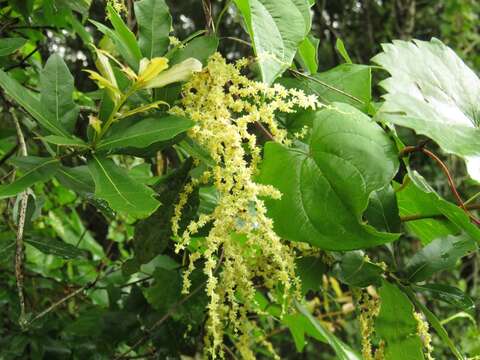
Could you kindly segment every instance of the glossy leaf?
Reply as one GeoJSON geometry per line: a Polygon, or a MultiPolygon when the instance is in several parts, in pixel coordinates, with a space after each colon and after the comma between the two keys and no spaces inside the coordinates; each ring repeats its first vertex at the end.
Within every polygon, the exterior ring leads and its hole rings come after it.
{"type": "Polygon", "coordinates": [[[381,117],[392,123],[413,129],[419,134],[425,135],[436,141],[444,151],[463,157],[467,162],[467,166],[470,176],[480,182],[480,106],[480,80],[474,72],[464,64],[454,51],[436,39],[429,41],[395,41],[391,44],[383,44],[383,53],[376,56],[371,60],[384,67],[392,76],[380,84],[388,93],[384,96],[385,102],[381,109],[381,117]]]}
{"type": "Polygon", "coordinates": [[[290,240],[307,242],[322,249],[337,250],[350,250],[374,246],[390,242],[396,239],[399,235],[379,232],[372,227],[363,223],[362,216],[371,193],[386,186],[391,181],[397,170],[398,162],[395,150],[391,141],[381,128],[361,112],[346,104],[336,104],[334,109],[321,110],[316,115],[308,148],[287,148],[277,143],[267,143],[259,181],[274,186],[283,193],[281,200],[267,200],[268,214],[274,221],[274,228],[280,236],[290,240]]]}
{"type": "Polygon", "coordinates": [[[368,207],[365,213],[365,218],[367,219],[368,223],[375,227],[377,230],[389,232],[400,232],[401,228],[401,224],[400,219],[396,196],[392,186],[388,184],[388,186],[372,193],[368,207]]]}
{"type": "Polygon", "coordinates": [[[459,259],[476,250],[477,250],[477,243],[467,234],[458,236],[449,236],[435,240],[427,245],[413,256],[406,266],[407,279],[412,282],[418,282],[423,281],[429,278],[435,273],[444,270],[450,269],[454,267],[459,259]]]}
{"type": "Polygon", "coordinates": [[[81,166],[70,168],[62,166],[56,174],[56,178],[59,180],[62,185],[73,190],[82,195],[93,195],[95,190],[95,186],[91,175],[89,171],[87,166],[81,166]]]}
{"type": "Polygon", "coordinates": [[[344,254],[341,258],[340,262],[335,265],[334,270],[334,275],[342,282],[348,285],[358,287],[366,287],[370,285],[380,286],[382,278],[381,276],[385,271],[379,266],[371,262],[367,259],[362,251],[352,251],[344,254]]]}
{"type": "Polygon", "coordinates": [[[94,155],[88,162],[88,166],[95,183],[95,196],[108,202],[112,209],[124,214],[127,214],[134,218],[144,218],[148,216],[156,210],[161,203],[154,199],[154,194],[153,190],[146,186],[136,182],[129,177],[126,171],[116,165],[109,159],[99,157],[94,155]]]}
{"type": "Polygon", "coordinates": [[[145,148],[154,143],[169,140],[193,126],[193,122],[185,118],[172,115],[167,115],[162,117],[150,117],[133,122],[133,125],[124,130],[112,134],[100,141],[96,149],[98,151],[111,151],[120,148],[124,148],[131,147],[140,149],[145,148]]]}
{"type": "Polygon", "coordinates": [[[40,88],[41,92],[40,99],[41,104],[46,116],[53,119],[56,123],[60,124],[70,133],[72,133],[79,113],[79,107],[74,103],[72,98],[74,89],[74,85],[73,78],[69,70],[61,56],[57,54],[53,54],[48,60],[40,76],[40,88]]]}
{"type": "Polygon", "coordinates": [[[475,303],[472,298],[468,296],[465,292],[456,287],[444,284],[426,284],[424,285],[418,285],[412,286],[415,290],[428,293],[431,297],[433,299],[439,300],[452,305],[462,310],[467,311],[472,311],[475,307],[475,303]]]}
{"type": "Polygon", "coordinates": [[[36,183],[46,181],[54,176],[59,167],[60,163],[57,159],[51,158],[28,157],[29,163],[28,167],[21,177],[18,178],[10,184],[0,185],[0,199],[11,197],[18,194],[36,183]]]}
{"type": "Polygon", "coordinates": [[[458,235],[461,231],[465,232],[478,242],[480,242],[480,231],[470,220],[467,214],[460,208],[454,204],[443,199],[427,185],[423,178],[416,173],[411,173],[412,181],[397,193],[398,205],[400,210],[400,214],[404,220],[412,216],[422,215],[426,217],[405,222],[408,230],[419,237],[424,244],[429,244],[434,239],[447,236],[451,234],[458,235]],[[436,216],[444,217],[445,219],[432,218],[436,216]]]}
{"type": "Polygon", "coordinates": [[[54,117],[48,115],[45,111],[40,101],[28,90],[2,70],[0,70],[0,85],[10,97],[11,97],[25,109],[32,117],[38,121],[41,126],[54,135],[69,136],[68,132],[65,129],[54,117]]]}
{"type": "Polygon", "coordinates": [[[151,59],[157,57],[164,55],[169,45],[169,35],[172,24],[172,19],[170,15],[168,7],[164,0],[142,0],[134,3],[136,19],[137,19],[139,29],[138,36],[139,38],[138,43],[144,57],[151,59]]]}
{"type": "Polygon", "coordinates": [[[270,84],[288,68],[294,57],[298,47],[307,34],[310,28],[310,7],[307,0],[234,0],[245,21],[246,27],[250,35],[255,52],[258,58],[261,75],[264,82],[270,84]]]}
{"type": "Polygon", "coordinates": [[[20,37],[11,37],[9,38],[5,37],[0,39],[0,57],[2,56],[6,56],[14,52],[24,45],[27,41],[28,40],[20,37]]]}
{"type": "Polygon", "coordinates": [[[413,314],[414,308],[408,297],[396,286],[385,281],[379,290],[381,304],[380,311],[375,321],[375,332],[385,343],[385,360],[423,360],[422,341],[417,332],[417,322],[413,314]]]}

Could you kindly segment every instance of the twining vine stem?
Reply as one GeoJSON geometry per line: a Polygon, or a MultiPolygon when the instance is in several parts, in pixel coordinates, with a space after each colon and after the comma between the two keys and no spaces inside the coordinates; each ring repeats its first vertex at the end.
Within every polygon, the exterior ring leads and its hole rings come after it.
{"type": "MultiPolygon", "coordinates": [[[[20,307],[20,314],[19,323],[21,327],[25,327],[26,321],[24,285],[23,263],[24,259],[24,244],[23,240],[26,212],[28,201],[28,189],[21,193],[20,207],[18,221],[16,240],[15,263],[14,265],[15,269],[15,274],[20,307]]],[[[25,157],[28,155],[25,140],[20,125],[19,121],[14,110],[15,109],[9,109],[15,124],[18,140],[21,155],[25,157]]]]}
{"type": "Polygon", "coordinates": [[[455,197],[459,206],[465,211],[473,222],[478,226],[480,226],[480,220],[470,213],[469,208],[467,208],[460,195],[456,187],[453,177],[445,163],[435,154],[423,146],[407,146],[401,151],[400,156],[403,157],[411,153],[420,152],[424,154],[435,161],[442,170],[446,176],[451,190],[455,197]]]}

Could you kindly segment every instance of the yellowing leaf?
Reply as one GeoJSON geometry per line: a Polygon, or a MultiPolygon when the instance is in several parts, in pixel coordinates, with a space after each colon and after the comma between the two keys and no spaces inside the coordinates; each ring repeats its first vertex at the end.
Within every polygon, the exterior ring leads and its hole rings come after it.
{"type": "Polygon", "coordinates": [[[173,66],[169,69],[160,73],[159,75],[149,81],[143,88],[159,88],[167,85],[173,83],[178,82],[185,81],[189,80],[193,73],[201,71],[202,67],[202,63],[194,58],[188,58],[182,62],[173,66]]]}
{"type": "Polygon", "coordinates": [[[163,57],[157,57],[150,60],[145,58],[142,59],[140,63],[138,82],[140,84],[146,83],[152,80],[160,73],[164,70],[168,68],[168,59],[163,57]]]}

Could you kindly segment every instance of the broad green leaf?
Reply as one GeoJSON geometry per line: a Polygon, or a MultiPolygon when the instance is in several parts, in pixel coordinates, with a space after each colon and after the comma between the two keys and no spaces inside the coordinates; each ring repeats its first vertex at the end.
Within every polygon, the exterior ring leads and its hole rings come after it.
{"type": "Polygon", "coordinates": [[[95,183],[95,196],[108,202],[112,209],[124,214],[127,214],[134,218],[145,218],[154,212],[161,203],[154,199],[154,194],[153,190],[146,186],[136,182],[129,177],[126,171],[114,164],[111,160],[94,155],[88,162],[88,166],[95,183]]]}
{"type": "Polygon", "coordinates": [[[368,222],[378,230],[394,233],[395,232],[401,232],[401,225],[396,197],[392,186],[388,185],[387,187],[374,192],[371,194],[369,204],[365,213],[365,217],[368,222]]]}
{"type": "Polygon", "coordinates": [[[344,343],[333,334],[324,327],[304,306],[297,302],[296,301],[296,306],[300,313],[304,315],[310,322],[318,334],[316,337],[318,340],[322,338],[326,340],[325,342],[329,344],[333,349],[337,355],[337,359],[342,360],[359,360],[362,358],[352,350],[349,346],[344,343]]]}
{"type": "Polygon", "coordinates": [[[305,335],[311,336],[317,340],[326,343],[327,341],[322,335],[315,327],[309,319],[302,314],[299,313],[295,314],[290,314],[283,317],[282,321],[289,329],[291,333],[294,340],[297,352],[302,352],[306,344],[305,339],[305,335]]]}
{"type": "Polygon", "coordinates": [[[309,256],[307,257],[298,258],[295,262],[297,275],[298,275],[301,281],[302,291],[302,295],[306,295],[309,290],[317,291],[321,288],[322,284],[322,276],[327,273],[328,266],[318,257],[309,256]]]}
{"type": "Polygon", "coordinates": [[[414,308],[408,297],[396,286],[384,280],[379,292],[381,303],[380,311],[375,321],[375,331],[378,337],[385,342],[385,360],[423,360],[422,340],[417,333],[417,321],[414,316],[414,308]]]}
{"type": "Polygon", "coordinates": [[[46,113],[42,104],[31,92],[2,70],[0,70],[0,86],[4,89],[6,93],[22,106],[34,119],[36,119],[43,128],[53,134],[63,136],[69,136],[68,132],[65,129],[60,123],[56,122],[55,118],[46,113]]]}
{"type": "Polygon", "coordinates": [[[164,0],[142,0],[134,3],[136,19],[137,19],[139,30],[138,36],[139,38],[138,43],[144,57],[151,59],[157,57],[164,55],[168,48],[169,44],[169,35],[172,24],[172,19],[170,15],[168,7],[164,0]]]}
{"type": "Polygon", "coordinates": [[[290,88],[298,88],[303,90],[308,94],[314,94],[318,96],[320,101],[325,103],[340,102],[344,102],[356,107],[362,111],[367,112],[369,104],[372,98],[371,87],[371,68],[365,65],[349,64],[341,64],[328,71],[312,75],[308,78],[301,77],[295,78],[283,78],[278,81],[283,85],[290,88]]]}
{"type": "Polygon", "coordinates": [[[358,287],[366,287],[370,285],[380,286],[382,278],[381,276],[385,271],[379,266],[371,262],[367,259],[362,251],[358,250],[345,253],[341,258],[340,262],[335,265],[333,270],[335,277],[339,279],[342,282],[348,285],[358,287]]]}
{"type": "Polygon", "coordinates": [[[280,200],[267,199],[268,214],[274,221],[274,228],[280,236],[290,240],[307,242],[322,249],[335,250],[351,250],[374,246],[390,242],[398,238],[398,234],[382,233],[362,221],[362,216],[372,192],[386,186],[397,172],[398,161],[394,145],[380,126],[358,110],[346,104],[335,104],[334,108],[319,111],[316,115],[308,147],[302,148],[288,148],[276,143],[267,143],[259,179],[260,183],[271,184],[284,194],[280,200]]]}
{"type": "Polygon", "coordinates": [[[169,64],[172,65],[180,63],[185,60],[192,57],[202,62],[205,67],[209,57],[216,52],[219,44],[218,38],[214,36],[200,36],[195,38],[189,42],[183,47],[176,50],[171,56],[169,64]]]}
{"type": "Polygon", "coordinates": [[[82,250],[70,244],[55,239],[42,236],[43,237],[28,237],[25,239],[26,243],[30,244],[45,254],[50,254],[61,257],[65,259],[72,259],[81,257],[85,257],[85,251],[82,250]]]}
{"type": "Polygon", "coordinates": [[[91,175],[89,171],[87,166],[81,166],[70,168],[62,166],[56,174],[56,177],[62,185],[76,192],[81,195],[89,195],[93,194],[95,190],[95,186],[91,175]]]}
{"type": "Polygon", "coordinates": [[[258,61],[262,78],[265,83],[270,84],[289,67],[294,57],[298,47],[308,33],[311,25],[310,12],[310,7],[307,0],[234,0],[243,17],[253,45],[258,61]]]}
{"type": "Polygon", "coordinates": [[[406,265],[406,272],[408,280],[412,282],[418,282],[423,281],[429,278],[435,273],[440,271],[454,268],[458,260],[477,249],[477,243],[469,236],[464,234],[459,236],[449,236],[437,239],[427,245],[414,255],[406,265]]]}
{"type": "Polygon", "coordinates": [[[475,307],[475,303],[472,298],[468,296],[465,292],[456,287],[444,284],[427,284],[425,285],[412,285],[412,288],[417,291],[425,292],[429,294],[431,299],[439,300],[457,307],[462,310],[467,311],[472,311],[475,307]]]}
{"type": "Polygon", "coordinates": [[[319,42],[320,41],[312,36],[308,36],[301,42],[298,48],[298,52],[297,56],[300,61],[305,69],[311,74],[315,74],[318,69],[318,61],[317,54],[319,42]]]}
{"type": "Polygon", "coordinates": [[[1,38],[0,41],[0,57],[2,56],[6,56],[12,53],[24,45],[27,41],[28,40],[20,37],[12,37],[10,38],[1,38]]]}
{"type": "Polygon", "coordinates": [[[0,199],[11,197],[18,194],[36,183],[46,181],[54,175],[58,169],[60,164],[59,160],[52,158],[29,157],[30,165],[26,171],[17,179],[11,183],[6,185],[0,185],[0,199]]]}
{"type": "Polygon", "coordinates": [[[438,143],[442,149],[449,153],[455,154],[465,159],[470,176],[480,182],[480,106],[480,80],[472,70],[467,67],[453,51],[436,38],[429,41],[395,41],[391,44],[383,44],[383,52],[371,59],[391,73],[391,77],[381,82],[381,86],[387,91],[384,104],[381,109],[380,118],[395,124],[413,129],[419,134],[429,137],[438,143]]]}
{"type": "Polygon", "coordinates": [[[141,149],[145,148],[154,143],[169,140],[193,126],[193,122],[185,118],[172,115],[168,115],[161,117],[149,117],[138,121],[123,131],[119,131],[103,139],[98,143],[96,151],[111,151],[120,148],[132,147],[141,149]]]}
{"type": "Polygon", "coordinates": [[[87,148],[90,146],[82,140],[76,137],[67,137],[55,135],[50,135],[42,138],[42,139],[47,142],[58,146],[75,147],[82,148],[87,148]]]}
{"type": "MultiPolygon", "coordinates": [[[[424,244],[428,244],[434,239],[452,234],[458,234],[463,230],[479,243],[480,241],[480,231],[470,220],[467,214],[460,208],[454,204],[443,199],[429,187],[421,185],[420,181],[412,181],[397,193],[398,204],[400,211],[400,215],[404,220],[410,217],[420,215],[428,217],[415,220],[405,222],[408,230],[420,238],[424,244]],[[446,220],[440,219],[427,218],[430,216],[444,216],[446,220]]],[[[411,175],[418,179],[424,179],[414,171],[411,175]]]]}
{"type": "Polygon", "coordinates": [[[40,75],[40,90],[41,94],[40,99],[41,104],[46,116],[53,119],[56,123],[60,124],[70,133],[72,133],[79,113],[79,107],[74,103],[72,98],[74,90],[74,83],[73,78],[68,68],[60,55],[53,53],[49,58],[43,70],[40,75]]]}

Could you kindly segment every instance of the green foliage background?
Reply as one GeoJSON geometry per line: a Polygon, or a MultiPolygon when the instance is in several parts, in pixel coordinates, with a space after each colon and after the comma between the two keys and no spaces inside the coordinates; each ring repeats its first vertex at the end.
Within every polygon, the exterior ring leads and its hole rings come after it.
{"type": "MultiPolygon", "coordinates": [[[[103,36],[87,18],[107,25],[104,1],[0,0],[0,61],[2,90],[0,124],[0,209],[4,220],[0,225],[0,359],[112,359],[134,347],[126,358],[167,359],[201,356],[207,298],[202,290],[185,299],[181,293],[182,258],[174,253],[169,227],[174,205],[193,165],[186,155],[195,153],[182,137],[191,122],[173,122],[176,128],[166,133],[160,127],[155,130],[160,134],[139,152],[135,143],[122,143],[122,149],[110,148],[118,167],[111,160],[63,155],[62,161],[44,159],[59,155],[58,139],[47,140],[30,115],[48,107],[48,96],[17,103],[7,96],[19,89],[9,82],[10,76],[35,92],[50,80],[39,75],[45,64],[63,76],[59,83],[64,94],[74,92],[75,104],[66,102],[62,122],[79,137],[73,148],[85,146],[84,139],[89,137],[88,116],[102,95],[83,70],[96,68],[92,53],[85,43],[99,44],[103,36]],[[26,254],[25,279],[27,318],[21,317],[13,263],[15,234],[21,197],[10,197],[30,186],[25,229],[26,254]],[[126,192],[135,189],[131,201],[141,198],[146,207],[139,209],[128,208],[123,215],[114,214],[107,194],[111,190],[102,173],[116,174],[117,187],[126,192]],[[10,157],[19,149],[11,108],[26,134],[30,161],[10,157]],[[23,177],[35,168],[35,175],[28,184],[8,186],[15,170],[23,177]],[[27,39],[7,44],[1,40],[14,37],[27,39]],[[162,207],[149,196],[154,192],[159,195],[162,207]],[[82,121],[72,124],[78,113],[82,121]],[[154,159],[139,163],[138,158],[154,159]]],[[[349,97],[289,73],[277,81],[288,87],[313,88],[330,102],[341,102],[340,107],[351,116],[329,118],[333,125],[342,124],[341,131],[357,131],[384,148],[386,163],[362,161],[358,164],[372,180],[367,191],[356,193],[363,184],[352,181],[340,191],[339,200],[317,198],[329,206],[307,234],[288,227],[291,218],[288,212],[299,202],[267,203],[279,235],[292,241],[309,241],[323,250],[333,250],[334,266],[317,254],[300,258],[297,262],[306,303],[298,305],[298,311],[279,322],[277,309],[264,304],[267,315],[257,319],[282,359],[357,359],[361,341],[358,324],[359,308],[348,310],[358,298],[354,291],[374,284],[384,305],[376,321],[377,334],[372,342],[387,341],[390,359],[422,358],[412,308],[424,313],[432,330],[434,353],[437,359],[480,357],[479,309],[479,260],[474,240],[478,240],[478,229],[456,205],[446,177],[428,156],[414,155],[396,171],[399,141],[413,146],[427,139],[402,126],[397,129],[395,145],[385,123],[382,129],[365,114],[374,115],[385,90],[376,85],[389,74],[375,70],[370,88],[370,67],[345,63],[349,56],[354,64],[371,64],[371,58],[382,51],[381,44],[397,40],[441,38],[474,70],[480,69],[480,2],[473,0],[362,0],[316,0],[311,9],[313,19],[310,34],[318,39],[318,79],[346,91],[349,97]],[[347,232],[338,248],[323,231],[322,223],[332,221],[330,232],[347,232]],[[412,168],[422,174],[437,193],[425,192],[414,172],[409,172],[413,182],[401,182],[412,168]],[[358,249],[358,236],[365,240],[365,247],[387,243],[400,236],[385,233],[402,233],[399,241],[365,251],[369,260],[358,249]],[[421,221],[405,221],[406,216],[433,215],[421,221]],[[401,212],[389,213],[393,197],[401,212]],[[387,275],[377,263],[382,260],[390,265],[387,275]],[[348,217],[339,210],[342,206],[349,208],[348,217]],[[364,106],[360,106],[351,96],[362,99],[364,106]],[[338,80],[346,72],[347,80],[338,80]],[[398,331],[392,331],[393,321],[398,331]]],[[[225,8],[221,21],[215,24],[221,53],[230,60],[252,55],[248,28],[231,0],[211,1],[214,22],[225,8]]],[[[166,0],[172,17],[173,35],[182,40],[207,27],[202,0],[166,0]]],[[[297,153],[272,142],[265,146],[265,161],[259,181],[272,184],[288,195],[292,185],[288,176],[279,177],[287,160],[293,169],[300,167],[297,153]]],[[[311,125],[329,117],[324,110],[313,121],[308,113],[293,119],[281,119],[291,133],[306,125],[311,126],[312,179],[322,178],[321,172],[331,173],[329,159],[320,154],[334,145],[319,140],[327,129],[311,125]]],[[[480,187],[468,175],[462,160],[429,141],[428,146],[449,167],[461,196],[466,199],[476,195],[480,187]]],[[[194,217],[198,209],[211,209],[215,202],[215,192],[205,187],[188,199],[184,222],[194,217]]],[[[203,60],[212,53],[217,42],[203,36],[191,55],[203,60]]],[[[178,88],[170,84],[158,98],[170,102],[178,96],[178,88]]],[[[137,28],[131,2],[127,1],[126,26],[137,28]]],[[[237,356],[232,338],[226,336],[227,358],[237,356]]],[[[200,270],[192,274],[192,283],[200,288],[205,280],[200,270]]],[[[345,144],[343,155],[357,153],[356,145],[345,144]]],[[[109,139],[123,139],[125,128],[118,128],[109,139]]],[[[259,346],[255,353],[258,359],[271,357],[259,346]]],[[[349,171],[348,166],[336,168],[340,175],[349,171]]],[[[142,104],[146,100],[139,95],[132,103],[142,104]]],[[[149,119],[142,119],[144,129],[150,129],[149,119]]],[[[336,182],[327,177],[324,187],[336,182]]],[[[178,62],[189,56],[180,53],[178,62]]],[[[258,76],[257,68],[249,75],[258,76]]],[[[310,212],[317,215],[315,205],[310,212]]]]}

